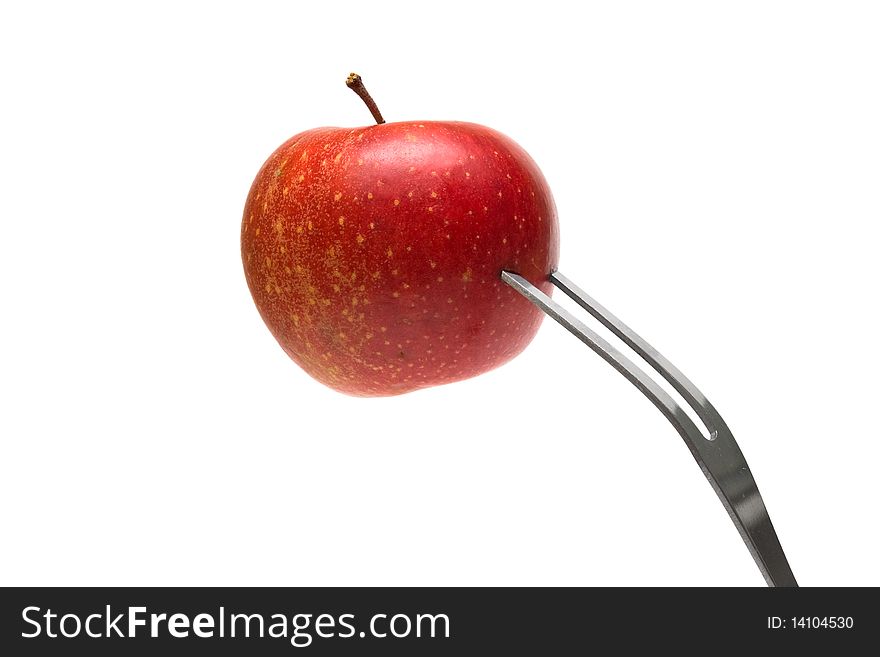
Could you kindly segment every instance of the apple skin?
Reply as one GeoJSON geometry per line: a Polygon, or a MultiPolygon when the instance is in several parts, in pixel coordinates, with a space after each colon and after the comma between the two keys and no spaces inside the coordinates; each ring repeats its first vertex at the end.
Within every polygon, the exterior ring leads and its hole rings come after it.
{"type": "Polygon", "coordinates": [[[472,123],[423,121],[390,123],[358,128],[319,128],[300,133],[275,150],[257,174],[246,201],[241,230],[241,249],[247,283],[261,316],[286,353],[315,379],[341,392],[358,396],[388,396],[472,377],[503,364],[521,352],[534,337],[544,314],[500,279],[502,269],[517,272],[550,295],[549,273],[557,267],[559,243],[557,213],[549,187],[534,161],[514,141],[492,129],[472,123]]]}

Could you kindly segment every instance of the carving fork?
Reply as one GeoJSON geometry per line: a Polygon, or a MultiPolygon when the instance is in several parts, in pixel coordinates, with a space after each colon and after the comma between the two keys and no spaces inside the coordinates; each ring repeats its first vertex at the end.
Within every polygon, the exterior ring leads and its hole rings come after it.
{"type": "Polygon", "coordinates": [[[755,481],[740,449],[726,424],[713,406],[691,381],[655,349],[620,320],[559,272],[550,273],[549,280],[639,355],[673,387],[693,410],[708,430],[708,440],[672,397],[640,368],[568,311],[515,272],[502,271],[502,280],[581,340],[626,378],[656,406],[681,436],[728,513],[769,586],[797,587],[797,583],[783,551],[755,481]]]}

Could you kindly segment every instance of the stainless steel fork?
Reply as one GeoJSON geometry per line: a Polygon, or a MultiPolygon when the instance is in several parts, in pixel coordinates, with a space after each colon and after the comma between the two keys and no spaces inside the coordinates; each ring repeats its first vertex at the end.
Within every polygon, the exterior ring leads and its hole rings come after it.
{"type": "Polygon", "coordinates": [[[630,328],[560,273],[556,271],[549,276],[550,281],[606,327],[657,371],[677,391],[705,425],[708,431],[708,440],[672,396],[635,364],[568,311],[518,274],[504,270],[501,277],[504,281],[586,344],[626,378],[655,405],[680,434],[727,511],[769,586],[798,586],[781,546],[755,481],[740,449],[726,424],[711,403],[677,368],[630,328]]]}

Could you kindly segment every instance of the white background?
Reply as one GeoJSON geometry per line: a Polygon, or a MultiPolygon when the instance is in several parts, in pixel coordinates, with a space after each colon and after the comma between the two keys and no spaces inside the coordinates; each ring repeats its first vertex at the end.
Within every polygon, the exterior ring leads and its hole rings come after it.
{"type": "Polygon", "coordinates": [[[529,349],[506,367],[469,381],[389,399],[353,399],[323,388],[288,360],[260,321],[244,282],[238,245],[241,210],[252,178],[269,153],[292,134],[320,125],[363,126],[371,117],[343,82],[350,70],[360,71],[388,119],[458,119],[488,124],[518,140],[538,161],[555,192],[562,233],[561,269],[653,343],[702,388],[728,421],[751,465],[793,568],[802,585],[880,585],[877,503],[878,223],[880,216],[880,14],[870,2],[375,3],[6,3],[0,13],[0,222],[0,437],[0,580],[3,584],[228,585],[763,585],[762,577],[679,436],[638,392],[580,343],[548,320],[529,349]]]}

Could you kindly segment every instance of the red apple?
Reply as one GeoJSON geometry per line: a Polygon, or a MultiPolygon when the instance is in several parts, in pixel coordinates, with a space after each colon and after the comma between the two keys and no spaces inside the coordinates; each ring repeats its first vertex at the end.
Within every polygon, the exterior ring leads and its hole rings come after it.
{"type": "Polygon", "coordinates": [[[471,377],[501,365],[521,352],[532,339],[544,314],[499,279],[502,270],[517,272],[549,294],[548,274],[558,265],[558,227],[555,205],[545,179],[531,157],[511,139],[487,127],[465,122],[411,121],[352,128],[318,128],[295,135],[274,152],[256,175],[245,205],[241,233],[241,248],[247,283],[262,318],[287,354],[315,379],[341,392],[362,396],[393,395],[471,377]]]}

